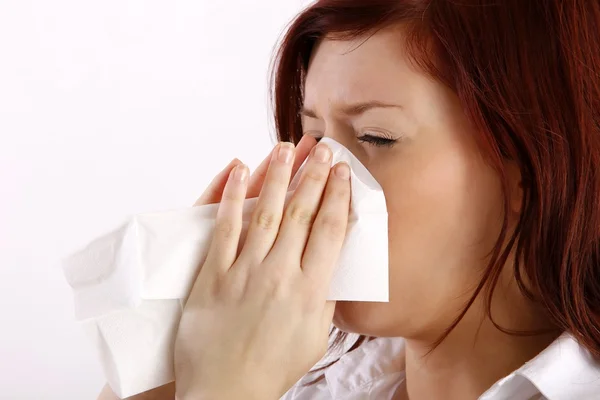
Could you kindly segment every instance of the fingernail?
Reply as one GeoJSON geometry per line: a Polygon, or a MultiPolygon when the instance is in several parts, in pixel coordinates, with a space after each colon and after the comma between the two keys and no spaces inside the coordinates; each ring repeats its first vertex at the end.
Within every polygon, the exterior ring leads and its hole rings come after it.
{"type": "Polygon", "coordinates": [[[291,163],[291,162],[293,155],[294,147],[292,143],[287,142],[283,142],[279,144],[278,156],[278,160],[282,162],[287,164],[291,163]]]}
{"type": "Polygon", "coordinates": [[[322,162],[324,163],[329,161],[330,160],[331,152],[327,146],[323,144],[322,144],[315,146],[314,157],[317,161],[322,162]]]}
{"type": "Polygon", "coordinates": [[[344,180],[348,180],[350,176],[350,172],[349,165],[344,162],[342,162],[337,165],[335,173],[338,177],[344,180]]]}
{"type": "Polygon", "coordinates": [[[234,170],[233,178],[237,181],[239,182],[243,182],[247,179],[248,175],[248,169],[244,164],[240,164],[235,167],[234,170]]]}

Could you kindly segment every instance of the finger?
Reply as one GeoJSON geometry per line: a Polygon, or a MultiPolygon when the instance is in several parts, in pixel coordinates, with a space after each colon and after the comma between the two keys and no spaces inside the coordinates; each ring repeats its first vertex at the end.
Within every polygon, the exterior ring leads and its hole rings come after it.
{"type": "Polygon", "coordinates": [[[299,146],[302,145],[303,146],[301,155],[302,154],[301,158],[297,159],[294,166],[295,168],[293,174],[293,178],[288,189],[290,190],[294,190],[298,187],[299,179],[294,179],[296,175],[298,170],[309,155],[312,151],[312,150],[318,142],[313,136],[308,135],[304,135],[301,140],[299,146]]]}
{"type": "Polygon", "coordinates": [[[227,271],[235,260],[241,232],[242,228],[242,214],[248,179],[248,169],[245,165],[241,164],[233,169],[229,176],[225,186],[215,221],[215,227],[212,240],[209,249],[206,260],[202,268],[201,273],[206,277],[207,274],[214,276],[215,273],[227,271]]]}
{"type": "Polygon", "coordinates": [[[252,174],[249,181],[248,187],[247,198],[253,198],[258,197],[266,176],[274,151],[273,149],[269,154],[261,163],[252,174]]]}
{"type": "Polygon", "coordinates": [[[236,158],[231,161],[220,173],[215,176],[209,185],[202,194],[196,201],[193,206],[197,206],[202,205],[211,204],[220,202],[222,193],[231,171],[234,168],[242,162],[236,158]]]}
{"type": "Polygon", "coordinates": [[[350,173],[349,166],[342,161],[333,168],[329,178],[321,206],[316,217],[310,233],[306,247],[302,257],[302,267],[305,274],[312,282],[317,282],[324,291],[328,290],[332,274],[345,238],[349,215],[351,191],[349,177],[350,173]]]}
{"type": "Polygon", "coordinates": [[[312,136],[308,135],[304,135],[296,147],[296,156],[294,162],[292,170],[292,177],[295,175],[302,164],[309,155],[312,149],[317,144],[317,140],[312,136]]]}
{"type": "MultiPolygon", "coordinates": [[[[253,173],[250,178],[248,187],[247,198],[251,198],[258,197],[266,176],[273,152],[271,152],[261,163],[253,173]]],[[[292,169],[292,177],[295,175],[301,165],[317,142],[315,138],[309,135],[304,135],[296,147],[294,163],[292,169]]]]}
{"type": "Polygon", "coordinates": [[[246,238],[239,259],[249,261],[250,264],[260,263],[269,251],[278,233],[281,220],[294,157],[294,147],[292,143],[280,143],[271,159],[268,171],[249,224],[246,238]]]}
{"type": "Polygon", "coordinates": [[[272,251],[274,257],[284,256],[288,259],[292,260],[300,261],[311,230],[312,225],[320,205],[330,172],[332,155],[330,149],[324,144],[319,144],[314,148],[304,169],[297,188],[285,209],[284,215],[279,235],[272,251]]]}

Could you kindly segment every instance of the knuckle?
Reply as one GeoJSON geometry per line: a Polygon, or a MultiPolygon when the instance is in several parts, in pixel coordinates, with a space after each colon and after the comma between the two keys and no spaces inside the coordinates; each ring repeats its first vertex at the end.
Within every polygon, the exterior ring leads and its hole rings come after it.
{"type": "Polygon", "coordinates": [[[298,286],[296,283],[296,266],[299,272],[300,260],[290,259],[287,254],[284,255],[280,255],[272,259],[266,260],[257,268],[256,273],[250,275],[249,277],[253,285],[261,292],[267,295],[267,297],[273,300],[278,299],[286,299],[292,296],[298,286]]]}
{"type": "Polygon", "coordinates": [[[288,208],[287,213],[288,218],[293,221],[299,224],[304,225],[310,225],[312,222],[314,217],[314,213],[296,203],[292,203],[288,208]]]}
{"type": "Polygon", "coordinates": [[[261,292],[266,294],[271,299],[281,299],[286,297],[289,293],[288,275],[283,268],[273,268],[269,269],[268,273],[262,274],[253,277],[255,287],[261,292]]]}
{"type": "Polygon", "coordinates": [[[339,216],[332,213],[326,213],[317,217],[316,225],[327,234],[332,238],[336,238],[344,236],[346,228],[346,221],[339,216]]]}
{"type": "Polygon", "coordinates": [[[234,279],[226,285],[224,285],[223,290],[226,298],[227,298],[234,302],[241,299],[243,295],[245,288],[245,279],[234,279]]]}
{"type": "Polygon", "coordinates": [[[243,200],[243,196],[238,192],[234,191],[225,190],[222,195],[222,197],[221,202],[225,201],[234,202],[238,201],[243,200]]]}
{"type": "Polygon", "coordinates": [[[279,300],[286,299],[290,297],[291,293],[290,285],[283,279],[280,276],[279,279],[275,279],[271,280],[271,284],[269,285],[270,289],[270,297],[275,300],[279,300]]]}
{"type": "Polygon", "coordinates": [[[336,185],[332,185],[327,192],[326,196],[335,201],[345,201],[349,200],[349,190],[347,187],[343,186],[344,187],[339,187],[336,185]]]}
{"type": "Polygon", "coordinates": [[[289,299],[295,293],[297,286],[294,284],[295,280],[293,271],[284,265],[278,265],[279,268],[274,268],[269,272],[269,276],[267,279],[272,298],[277,299],[289,299]]]}
{"type": "Polygon", "coordinates": [[[322,182],[326,180],[328,176],[328,170],[312,169],[308,170],[306,170],[304,177],[308,182],[322,182]]]}
{"type": "Polygon", "coordinates": [[[262,229],[267,230],[271,230],[275,228],[278,224],[278,219],[275,213],[264,209],[259,209],[254,214],[253,221],[256,226],[262,229]]]}
{"type": "Polygon", "coordinates": [[[221,237],[228,239],[233,237],[236,231],[235,224],[230,220],[226,219],[222,219],[215,222],[215,234],[221,237]]]}

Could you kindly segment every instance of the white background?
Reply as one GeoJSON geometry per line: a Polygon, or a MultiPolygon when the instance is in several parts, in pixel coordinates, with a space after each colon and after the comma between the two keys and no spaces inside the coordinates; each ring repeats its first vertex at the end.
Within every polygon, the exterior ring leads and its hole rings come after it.
{"type": "Polygon", "coordinates": [[[114,227],[132,213],[191,206],[213,175],[236,156],[255,168],[275,141],[267,98],[267,73],[274,45],[286,24],[306,1],[298,0],[162,1],[0,0],[0,399],[15,400],[82,400],[95,398],[103,383],[100,366],[89,342],[73,318],[71,294],[60,269],[60,259],[98,235],[114,227]]]}

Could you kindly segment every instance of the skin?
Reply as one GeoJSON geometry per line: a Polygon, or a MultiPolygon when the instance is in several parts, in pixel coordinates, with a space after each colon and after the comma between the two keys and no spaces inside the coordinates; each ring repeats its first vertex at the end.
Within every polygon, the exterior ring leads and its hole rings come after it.
{"type": "MultiPolygon", "coordinates": [[[[324,145],[315,146],[316,140],[307,135],[296,148],[290,143],[281,144],[263,161],[248,183],[246,166],[234,159],[214,180],[194,205],[220,202],[213,242],[184,309],[175,346],[176,386],[171,384],[131,397],[137,400],[171,399],[176,391],[178,399],[255,399],[278,398],[322,357],[327,347],[329,330],[336,304],[326,300],[333,269],[343,241],[348,218],[350,195],[348,164],[340,163],[331,168],[331,151],[324,145]],[[238,250],[242,223],[241,214],[244,198],[259,196],[254,216],[242,247],[238,250]],[[308,154],[308,161],[299,184],[288,205],[283,207],[290,180],[308,154]],[[295,361],[286,372],[280,366],[291,358],[295,361]],[[289,349],[284,354],[280,351],[282,346],[289,349]],[[232,386],[230,377],[236,377],[232,386]],[[206,346],[197,343],[211,343],[206,346]]],[[[117,399],[109,387],[105,387],[99,399],[117,399]]]]}
{"type": "MultiPolygon", "coordinates": [[[[402,26],[379,32],[367,40],[346,41],[324,40],[313,54],[306,79],[304,129],[306,134],[331,137],[348,147],[370,171],[381,185],[386,196],[389,216],[390,272],[390,303],[338,302],[334,322],[342,330],[375,336],[400,336],[407,339],[405,359],[407,378],[397,398],[426,399],[475,399],[496,381],[516,369],[539,352],[554,339],[554,335],[527,337],[510,336],[496,329],[485,314],[481,295],[459,325],[434,352],[426,356],[433,344],[452,323],[471,296],[500,232],[503,215],[503,196],[499,175],[486,162],[476,143],[477,132],[469,122],[456,95],[446,87],[413,67],[403,48],[402,26]],[[344,112],[350,105],[373,101],[401,106],[374,109],[355,115],[344,112]],[[356,139],[366,134],[396,139],[392,147],[375,147],[356,139]]],[[[551,327],[541,308],[527,300],[518,289],[511,271],[515,258],[511,258],[505,267],[493,299],[492,312],[495,321],[506,329],[531,330],[551,327]]],[[[522,195],[519,172],[515,164],[507,161],[505,166],[509,176],[509,231],[518,220],[522,195]]]]}
{"type": "Polygon", "coordinates": [[[349,167],[343,163],[336,165],[331,172],[331,152],[326,145],[317,145],[312,151],[300,182],[288,205],[283,207],[292,172],[294,148],[290,143],[281,143],[273,156],[243,245],[238,255],[239,242],[242,226],[243,202],[246,196],[247,167],[237,165],[225,186],[216,220],[214,236],[205,261],[185,306],[175,344],[175,367],[177,397],[181,399],[245,398],[252,399],[278,398],[321,358],[327,346],[328,329],[334,313],[335,302],[325,302],[334,266],[343,242],[349,213],[350,195],[349,167]],[[280,368],[287,360],[288,368],[280,368]]]}
{"type": "MultiPolygon", "coordinates": [[[[332,263],[331,253],[338,254],[339,236],[325,234],[322,245],[307,258],[294,249],[293,261],[268,248],[275,243],[276,230],[255,229],[255,236],[261,238],[245,244],[237,260],[233,240],[211,260],[212,266],[203,265],[201,274],[211,270],[212,287],[196,286],[184,313],[176,350],[178,398],[248,398],[279,398],[322,354],[330,321],[343,330],[374,336],[400,336],[406,338],[405,366],[407,378],[395,394],[395,399],[475,399],[493,384],[539,353],[556,335],[522,337],[507,335],[494,327],[485,311],[481,295],[453,332],[430,354],[431,347],[464,307],[479,279],[500,231],[504,210],[499,174],[487,164],[475,141],[478,133],[469,122],[454,92],[413,67],[404,51],[402,27],[393,27],[355,41],[323,40],[313,54],[306,80],[303,122],[305,137],[298,147],[294,166],[282,167],[269,156],[249,181],[248,194],[257,195],[261,187],[271,185],[269,208],[284,211],[277,199],[285,190],[287,179],[314,145],[314,137],[331,137],[346,146],[370,171],[385,191],[389,215],[390,275],[390,303],[338,302],[333,313],[333,304],[324,300],[332,263]],[[273,293],[273,287],[250,284],[245,292],[238,289],[259,277],[278,286],[269,308],[260,305],[265,293],[273,293]],[[233,286],[219,283],[225,271],[246,270],[231,280],[233,286]],[[367,135],[388,139],[387,146],[375,146],[367,135]],[[363,107],[376,101],[393,107],[363,107]],[[311,266],[297,261],[304,256],[311,266]],[[298,273],[308,268],[311,274],[298,273]],[[230,343],[241,343],[233,349],[230,343]],[[237,269],[231,265],[246,265],[237,269]]],[[[493,296],[492,313],[496,322],[506,329],[531,330],[552,328],[542,309],[520,294],[511,271],[514,258],[509,258],[493,296]]],[[[222,215],[234,215],[243,198],[243,190],[228,183],[227,174],[240,162],[234,161],[216,178],[197,204],[237,199],[239,205],[229,204],[222,215]]],[[[509,178],[509,231],[518,220],[522,195],[518,168],[508,160],[505,165],[509,178]]],[[[330,212],[347,209],[342,182],[331,173],[329,185],[337,185],[335,200],[327,204],[330,212]]],[[[297,218],[285,235],[290,235],[289,243],[311,243],[297,218]]],[[[303,197],[297,204],[313,204],[319,190],[313,189],[315,198],[303,197]]],[[[324,188],[324,181],[307,180],[324,188]]],[[[318,205],[309,214],[319,215],[318,205]]],[[[318,225],[313,231],[328,230],[318,225]]],[[[330,166],[319,165],[324,172],[330,166]]]]}

